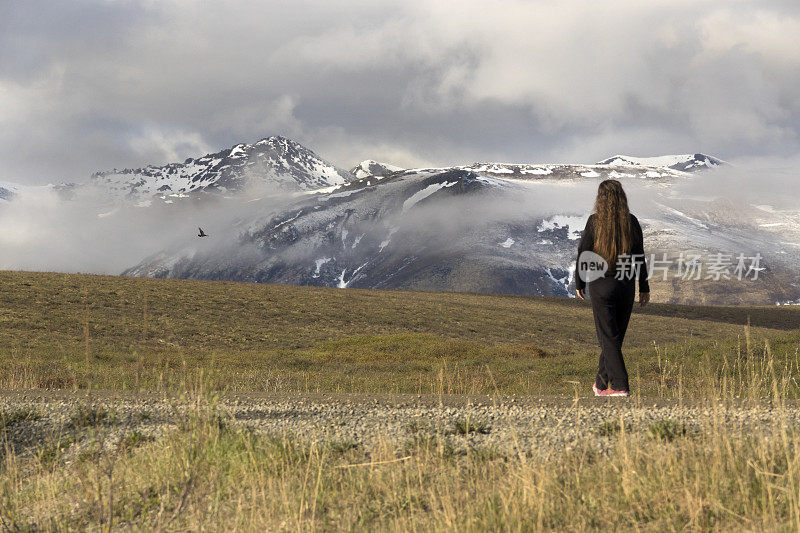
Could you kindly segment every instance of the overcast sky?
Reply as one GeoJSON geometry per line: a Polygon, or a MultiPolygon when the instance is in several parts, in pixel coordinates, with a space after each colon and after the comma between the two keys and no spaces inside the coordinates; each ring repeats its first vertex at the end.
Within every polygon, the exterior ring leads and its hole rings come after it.
{"type": "Polygon", "coordinates": [[[278,133],[293,138],[345,169],[368,157],[404,166],[443,165],[481,161],[530,162],[593,162],[617,153],[639,156],[703,151],[729,160],[744,157],[795,157],[800,151],[800,11],[796,1],[497,1],[377,1],[169,2],[84,1],[52,2],[0,0],[0,180],[28,183],[83,179],[96,170],[173,162],[278,133]]]}

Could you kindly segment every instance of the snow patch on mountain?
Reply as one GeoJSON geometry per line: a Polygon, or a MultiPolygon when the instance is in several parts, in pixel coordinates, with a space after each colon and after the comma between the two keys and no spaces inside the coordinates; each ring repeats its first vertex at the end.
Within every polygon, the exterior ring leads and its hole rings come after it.
{"type": "Polygon", "coordinates": [[[542,220],[536,229],[539,233],[561,229],[567,229],[567,238],[570,240],[578,240],[585,226],[588,216],[553,215],[555,216],[542,220]]]}
{"type": "Polygon", "coordinates": [[[380,243],[379,248],[379,252],[381,252],[388,246],[391,241],[392,236],[398,231],[398,228],[394,227],[392,228],[391,228],[388,234],[384,240],[380,243]]]}
{"type": "Polygon", "coordinates": [[[446,187],[450,187],[457,184],[459,182],[456,181],[452,182],[448,182],[434,183],[415,193],[403,202],[402,210],[401,213],[404,214],[416,204],[441,189],[446,187]]]}
{"type": "Polygon", "coordinates": [[[547,167],[532,167],[528,168],[524,168],[520,169],[520,173],[524,174],[541,175],[548,175],[553,173],[552,169],[547,167]]]}
{"type": "Polygon", "coordinates": [[[315,265],[316,267],[312,277],[317,278],[318,278],[320,274],[320,270],[323,265],[328,262],[331,261],[331,257],[324,257],[319,259],[315,260],[315,265]]]}
{"type": "Polygon", "coordinates": [[[498,164],[482,164],[471,167],[471,170],[481,173],[481,172],[497,174],[502,174],[515,173],[508,165],[498,164]]]}
{"type": "Polygon", "coordinates": [[[660,167],[664,167],[685,172],[691,172],[704,169],[713,168],[725,164],[725,162],[717,158],[699,153],[694,154],[686,154],[668,155],[652,157],[637,157],[622,155],[616,155],[597,163],[597,165],[617,166],[660,167]]]}
{"type": "Polygon", "coordinates": [[[372,160],[365,160],[360,163],[349,172],[357,178],[375,177],[379,179],[395,172],[399,172],[405,169],[397,166],[379,162],[372,160]]]}
{"type": "Polygon", "coordinates": [[[572,297],[572,293],[569,290],[569,286],[572,281],[573,274],[574,270],[574,266],[572,266],[567,270],[566,275],[560,277],[556,277],[550,267],[546,267],[545,271],[550,279],[558,286],[562,286],[567,293],[572,297]]]}

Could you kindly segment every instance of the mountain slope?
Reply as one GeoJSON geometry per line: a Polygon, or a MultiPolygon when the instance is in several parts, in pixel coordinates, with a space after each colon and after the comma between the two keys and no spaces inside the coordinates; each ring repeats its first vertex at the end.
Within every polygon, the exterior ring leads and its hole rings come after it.
{"type": "MultiPolygon", "coordinates": [[[[353,169],[361,178],[336,168],[299,144],[281,137],[273,137],[177,164],[96,174],[93,181],[99,188],[87,187],[64,216],[50,216],[52,220],[73,220],[72,211],[87,212],[86,231],[118,235],[114,228],[137,228],[138,248],[127,239],[125,260],[115,266],[136,264],[124,273],[135,276],[216,279],[339,287],[415,289],[572,296],[574,284],[572,268],[577,244],[600,179],[622,179],[644,228],[648,253],[676,255],[683,253],[763,254],[765,262],[764,278],[758,285],[672,281],[652,284],[663,299],[679,302],[767,304],[800,301],[800,285],[795,266],[800,260],[800,212],[749,198],[735,205],[692,192],[694,183],[707,188],[723,176],[716,172],[700,175],[693,172],[723,163],[703,154],[649,158],[614,157],[594,165],[477,163],[445,168],[403,169],[369,160],[353,169]],[[196,226],[202,226],[211,237],[196,239],[196,226]],[[191,201],[173,201],[174,196],[189,196],[191,201]]],[[[25,188],[2,184],[0,205],[27,195],[25,188]]],[[[75,193],[75,189],[54,187],[60,198],[75,193]]],[[[93,247],[103,239],[86,239],[93,247]]]]}
{"type": "MultiPolygon", "coordinates": [[[[131,275],[225,279],[343,287],[441,289],[461,291],[564,294],[571,275],[565,267],[570,250],[554,262],[552,252],[537,257],[538,248],[500,246],[508,239],[508,227],[491,219],[464,217],[473,202],[488,204],[503,200],[507,188],[521,187],[462,169],[443,171],[409,172],[387,178],[378,185],[367,185],[369,178],[358,180],[332,193],[316,195],[260,220],[252,221],[242,232],[238,243],[184,257],[180,254],[154,257],[125,273],[131,275]]],[[[563,228],[537,229],[537,221],[531,221],[516,229],[517,234],[531,234],[531,244],[543,241],[542,237],[553,232],[568,232],[563,228]]]]}
{"type": "Polygon", "coordinates": [[[92,182],[124,197],[131,197],[181,195],[199,192],[238,192],[250,187],[266,188],[276,191],[289,191],[310,190],[343,184],[353,179],[351,174],[334,166],[300,144],[284,137],[273,136],[251,144],[238,144],[229,149],[195,159],[191,157],[182,163],[174,163],[162,166],[149,166],[137,169],[116,170],[95,173],[92,177],[92,182]]]}
{"type": "MultiPolygon", "coordinates": [[[[680,252],[715,253],[762,253],[769,268],[767,280],[755,285],[696,282],[654,282],[654,286],[669,300],[711,303],[772,303],[800,298],[789,267],[800,255],[796,249],[785,246],[787,226],[771,231],[778,215],[754,208],[738,208],[739,219],[730,220],[731,206],[671,197],[671,187],[691,179],[691,175],[668,167],[597,165],[529,165],[477,164],[463,167],[398,171],[377,181],[374,176],[357,179],[333,191],[315,194],[255,219],[241,221],[237,241],[203,243],[204,248],[176,249],[151,257],[124,273],[128,275],[214,279],[362,288],[397,288],[570,296],[574,282],[572,268],[576,245],[588,215],[575,206],[576,198],[591,198],[599,180],[611,177],[623,180],[630,193],[649,200],[637,204],[637,213],[644,226],[649,253],[676,255],[680,252]]],[[[794,232],[800,243],[800,230],[794,232]]]]}

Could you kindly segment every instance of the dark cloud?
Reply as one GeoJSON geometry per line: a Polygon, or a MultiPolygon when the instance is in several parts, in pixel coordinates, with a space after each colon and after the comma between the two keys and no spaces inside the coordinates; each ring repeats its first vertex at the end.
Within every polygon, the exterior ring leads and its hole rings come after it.
{"type": "Polygon", "coordinates": [[[247,3],[142,2],[77,0],[73,2],[5,2],[0,11],[0,178],[31,183],[83,178],[96,169],[162,163],[274,134],[290,135],[345,168],[368,157],[408,166],[491,160],[592,162],[614,153],[651,154],[704,151],[726,158],[792,156],[800,152],[800,45],[800,12],[794,2],[587,1],[547,2],[428,2],[318,1],[247,3]]]}

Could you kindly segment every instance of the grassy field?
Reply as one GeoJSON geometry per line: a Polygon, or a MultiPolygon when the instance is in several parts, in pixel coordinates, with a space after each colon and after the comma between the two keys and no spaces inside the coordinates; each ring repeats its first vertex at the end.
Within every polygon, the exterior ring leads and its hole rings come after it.
{"type": "MultiPolygon", "coordinates": [[[[569,299],[470,294],[355,290],[183,280],[166,280],[44,273],[0,272],[0,387],[7,389],[43,388],[137,390],[185,390],[187,382],[200,377],[212,390],[288,392],[374,392],[502,394],[573,394],[576,380],[588,390],[595,371],[598,351],[589,304],[569,299]]],[[[644,395],[674,394],[689,381],[696,390],[699,382],[718,380],[756,351],[790,373],[796,366],[800,309],[769,307],[696,307],[654,304],[634,312],[626,341],[626,360],[636,389],[644,395]]]]}
{"type": "MultiPolygon", "coordinates": [[[[0,527],[11,530],[73,530],[77,529],[330,531],[341,530],[505,531],[631,529],[649,530],[800,530],[800,430],[791,400],[800,396],[800,309],[699,307],[654,304],[635,311],[626,343],[626,357],[636,395],[630,408],[641,411],[649,401],[699,402],[697,424],[688,430],[677,420],[663,420],[641,429],[620,420],[592,420],[583,440],[569,447],[519,449],[514,455],[484,448],[455,453],[438,434],[418,435],[401,446],[388,441],[376,447],[297,435],[263,435],[225,420],[215,402],[229,393],[306,393],[323,392],[554,395],[588,395],[598,352],[588,303],[565,299],[445,293],[392,292],[0,271],[0,387],[22,394],[36,388],[175,392],[191,410],[176,419],[172,430],[157,438],[118,428],[111,412],[88,404],[20,451],[8,444],[43,422],[38,407],[14,410],[0,403],[0,527]],[[756,431],[730,429],[736,405],[748,400],[763,406],[756,431]],[[598,438],[609,445],[598,453],[598,438]]],[[[485,431],[503,431],[503,420],[495,420],[485,431]]]]}

